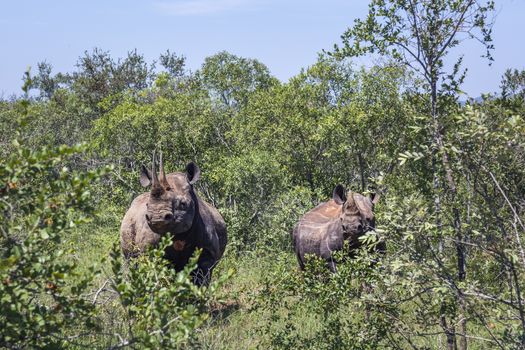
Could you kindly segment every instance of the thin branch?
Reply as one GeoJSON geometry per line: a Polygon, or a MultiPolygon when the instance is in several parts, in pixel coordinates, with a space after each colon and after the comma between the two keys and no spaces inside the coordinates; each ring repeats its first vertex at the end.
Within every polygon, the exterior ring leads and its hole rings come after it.
{"type": "Polygon", "coordinates": [[[416,13],[415,6],[417,5],[413,2],[415,1],[410,1],[410,7],[411,13],[413,17],[414,23],[413,21],[413,26],[415,30],[417,42],[418,56],[419,59],[422,51],[421,48],[421,41],[420,36],[418,23],[416,13]]]}
{"type": "Polygon", "coordinates": [[[107,279],[103,284],[97,291],[93,299],[92,304],[96,304],[97,300],[98,297],[108,283],[109,281],[109,279],[107,279]]]}
{"type": "Polygon", "coordinates": [[[464,20],[465,15],[470,7],[471,6],[476,2],[474,0],[470,0],[467,5],[466,4],[463,12],[462,12],[458,21],[453,31],[446,42],[435,57],[439,59],[450,44],[454,38],[461,26],[464,20]]]}
{"type": "MultiPolygon", "coordinates": [[[[491,171],[486,169],[484,166],[482,166],[485,171],[487,171],[490,176],[507,203],[513,213],[515,218],[520,225],[523,230],[525,231],[525,227],[519,216],[497,180],[491,171]]],[[[518,230],[515,230],[516,234],[516,239],[521,256],[523,265],[524,268],[525,266],[525,252],[522,245],[521,241],[520,236],[517,231],[518,230]]]]}
{"type": "Polygon", "coordinates": [[[399,46],[409,53],[420,65],[423,68],[424,72],[423,76],[424,76],[428,83],[429,82],[430,84],[430,74],[427,68],[427,66],[418,56],[414,54],[410,48],[409,48],[404,44],[398,41],[393,41],[394,44],[399,46]]]}
{"type": "Polygon", "coordinates": [[[489,295],[479,292],[471,292],[463,291],[463,294],[467,296],[471,296],[484,299],[501,303],[506,305],[509,306],[514,309],[519,310],[519,307],[518,307],[511,301],[506,300],[502,299],[489,295]]]}

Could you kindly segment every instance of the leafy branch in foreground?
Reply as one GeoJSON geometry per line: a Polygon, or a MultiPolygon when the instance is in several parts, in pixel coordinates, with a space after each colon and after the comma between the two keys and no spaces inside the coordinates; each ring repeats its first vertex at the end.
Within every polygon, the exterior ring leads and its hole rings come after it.
{"type": "Polygon", "coordinates": [[[95,273],[95,267],[89,267],[87,275],[77,273],[77,263],[72,257],[72,251],[63,249],[62,240],[73,228],[89,219],[93,208],[93,200],[90,190],[91,183],[101,177],[106,168],[82,173],[73,173],[63,164],[74,155],[84,150],[84,146],[63,146],[53,149],[43,148],[35,151],[25,147],[15,139],[11,155],[0,165],[0,254],[0,336],[0,343],[12,348],[41,347],[64,347],[69,344],[68,331],[79,325],[84,325],[88,331],[97,329],[92,305],[82,297],[95,273]]]}
{"type": "Polygon", "coordinates": [[[193,331],[204,323],[209,316],[207,307],[213,299],[216,292],[233,274],[231,270],[227,273],[214,280],[206,287],[197,287],[192,281],[191,273],[196,268],[200,251],[196,252],[184,269],[179,272],[175,271],[164,257],[164,249],[172,243],[171,237],[165,236],[157,248],[149,250],[147,254],[131,261],[126,274],[122,274],[122,256],[119,245],[115,244],[111,252],[111,265],[113,276],[113,287],[118,295],[118,301],[123,312],[127,334],[118,336],[120,342],[111,348],[118,348],[127,347],[144,349],[177,348],[188,341],[194,333],[193,331]]]}

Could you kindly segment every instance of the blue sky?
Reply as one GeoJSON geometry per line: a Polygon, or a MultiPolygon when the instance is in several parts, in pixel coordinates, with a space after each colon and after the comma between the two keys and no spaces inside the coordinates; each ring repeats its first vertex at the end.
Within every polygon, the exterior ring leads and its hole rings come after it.
{"type": "MultiPolygon", "coordinates": [[[[198,69],[206,57],[222,50],[246,57],[255,58],[266,64],[274,75],[283,81],[298,73],[300,69],[314,63],[320,50],[332,48],[346,28],[352,24],[354,19],[366,15],[368,0],[326,0],[322,1],[298,0],[159,0],[152,1],[112,0],[101,1],[14,0],[1,0],[0,31],[3,35],[0,57],[0,97],[7,97],[14,93],[20,93],[21,77],[28,65],[36,68],[36,63],[45,60],[53,65],[55,71],[73,71],[79,56],[95,47],[110,51],[113,57],[122,57],[135,48],[151,62],[167,49],[187,57],[188,67],[193,70],[198,69]]],[[[494,28],[495,62],[490,68],[480,56],[482,49],[473,42],[466,43],[460,50],[466,54],[465,64],[470,69],[463,88],[471,96],[476,97],[482,92],[496,92],[502,74],[507,67],[525,69],[525,27],[522,22],[525,17],[525,0],[499,0],[496,5],[498,14],[494,28]]],[[[363,58],[358,64],[367,63],[363,58]]]]}

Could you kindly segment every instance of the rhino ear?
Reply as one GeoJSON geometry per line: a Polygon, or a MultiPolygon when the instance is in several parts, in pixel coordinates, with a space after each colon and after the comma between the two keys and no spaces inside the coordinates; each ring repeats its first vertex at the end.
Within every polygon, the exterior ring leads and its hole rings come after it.
{"type": "Polygon", "coordinates": [[[151,172],[143,165],[142,164],[141,171],[140,180],[140,184],[144,187],[148,187],[150,184],[151,186],[151,177],[152,179],[151,172]]]}
{"type": "Polygon", "coordinates": [[[370,193],[369,196],[369,198],[373,205],[375,205],[379,202],[381,195],[377,193],[370,193]]]}
{"type": "Polygon", "coordinates": [[[333,195],[332,197],[337,204],[343,204],[346,200],[346,196],[344,187],[341,184],[337,184],[333,191],[333,195]]]}
{"type": "Polygon", "coordinates": [[[194,162],[190,162],[186,167],[186,175],[189,182],[192,185],[198,181],[200,177],[200,169],[194,162]]]}

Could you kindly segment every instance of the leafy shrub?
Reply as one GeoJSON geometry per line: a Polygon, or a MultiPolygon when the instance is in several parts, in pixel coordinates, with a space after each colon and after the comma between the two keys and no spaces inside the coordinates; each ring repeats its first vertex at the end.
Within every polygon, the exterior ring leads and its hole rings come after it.
{"type": "Polygon", "coordinates": [[[165,247],[172,244],[171,238],[166,236],[160,243],[158,248],[149,250],[146,254],[130,262],[131,265],[126,274],[122,274],[122,255],[119,248],[116,244],[111,253],[111,264],[113,275],[113,287],[118,295],[118,301],[124,315],[124,324],[127,334],[119,335],[120,341],[117,347],[127,346],[143,349],[175,348],[187,342],[192,336],[195,329],[203,324],[208,317],[207,306],[214,300],[213,295],[231,275],[232,271],[222,276],[214,278],[208,287],[198,287],[192,283],[191,271],[196,268],[199,252],[196,252],[190,261],[182,271],[176,272],[163,257],[165,247]]]}
{"type": "Polygon", "coordinates": [[[36,151],[28,149],[14,140],[11,154],[0,165],[0,228],[2,235],[0,239],[0,326],[0,343],[11,348],[24,348],[28,347],[49,348],[64,347],[71,343],[68,333],[75,327],[82,325],[86,331],[96,330],[94,306],[82,297],[95,273],[93,266],[85,276],[78,275],[76,261],[71,258],[72,251],[66,251],[60,246],[64,236],[71,232],[72,228],[88,220],[93,208],[93,201],[89,188],[90,184],[104,173],[105,169],[75,174],[62,164],[83,149],[82,146],[69,147],[63,146],[53,149],[42,148],[36,151]]]}
{"type": "MultiPolygon", "coordinates": [[[[339,263],[337,273],[331,273],[322,259],[310,257],[303,273],[290,269],[289,262],[279,258],[278,267],[265,278],[265,287],[256,298],[257,308],[267,312],[266,321],[260,331],[266,338],[268,347],[278,349],[298,348],[305,349],[375,349],[385,344],[385,335],[390,327],[383,309],[385,305],[381,301],[380,296],[383,290],[381,263],[377,263],[374,254],[368,254],[364,248],[356,258],[339,263]]],[[[342,259],[342,252],[336,252],[336,259],[342,259]]]]}
{"type": "Polygon", "coordinates": [[[0,324],[2,331],[0,343],[10,348],[63,348],[86,344],[87,339],[94,338],[95,343],[102,344],[107,330],[101,327],[101,316],[109,312],[113,318],[125,315],[119,325],[129,333],[119,336],[118,346],[145,348],[174,348],[188,340],[194,330],[206,320],[208,315],[206,306],[211,300],[214,293],[231,274],[215,279],[207,288],[198,288],[191,281],[190,272],[196,267],[197,255],[179,274],[169,267],[163,257],[163,248],[154,249],[138,259],[125,276],[121,273],[122,259],[120,250],[116,246],[112,253],[112,279],[121,309],[102,310],[86,298],[92,282],[97,273],[94,266],[88,266],[86,275],[79,274],[76,260],[71,258],[73,251],[65,249],[64,239],[75,227],[89,220],[95,202],[89,185],[100,177],[108,168],[82,173],[73,173],[61,164],[86,147],[80,146],[32,151],[13,141],[14,152],[0,167],[0,209],[3,214],[0,219],[1,238],[0,243],[0,324]]]}

